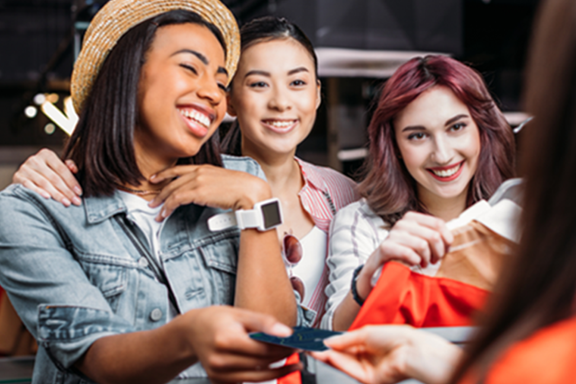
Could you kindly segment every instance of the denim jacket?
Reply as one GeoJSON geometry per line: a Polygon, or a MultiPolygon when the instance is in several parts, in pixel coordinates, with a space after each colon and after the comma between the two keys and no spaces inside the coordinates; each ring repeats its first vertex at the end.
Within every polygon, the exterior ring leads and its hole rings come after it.
{"type": "MultiPolygon", "coordinates": [[[[169,309],[169,292],[145,255],[149,250],[143,235],[126,214],[126,207],[119,196],[85,198],[82,206],[63,207],[59,202],[44,199],[39,195],[18,185],[12,185],[0,193],[0,282],[26,326],[39,342],[39,349],[34,370],[33,383],[75,383],[90,382],[72,367],[96,339],[109,335],[153,329],[166,323],[169,309]]],[[[173,293],[172,299],[180,313],[197,308],[221,304],[233,304],[240,231],[236,228],[212,233],[207,229],[207,219],[222,210],[190,204],[179,208],[166,220],[160,235],[160,252],[165,278],[173,293]]],[[[223,156],[225,168],[244,171],[263,177],[261,169],[253,159],[223,156]]],[[[180,377],[206,376],[200,365],[195,364],[182,373],[180,377]]],[[[298,307],[298,323],[307,326],[314,315],[298,307]]]]}

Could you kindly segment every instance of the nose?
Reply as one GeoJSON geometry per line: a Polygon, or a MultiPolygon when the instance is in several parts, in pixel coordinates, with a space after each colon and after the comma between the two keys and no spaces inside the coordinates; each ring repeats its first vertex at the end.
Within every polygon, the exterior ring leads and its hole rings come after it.
{"type": "Polygon", "coordinates": [[[225,96],[225,93],[220,86],[217,80],[214,76],[205,75],[200,82],[197,93],[199,97],[207,100],[213,105],[217,105],[221,103],[225,96]]]}
{"type": "Polygon", "coordinates": [[[453,152],[448,139],[442,136],[439,136],[434,138],[434,147],[433,151],[431,155],[432,160],[437,163],[442,165],[449,164],[452,159],[453,152]]]}
{"type": "Polygon", "coordinates": [[[286,91],[279,87],[273,87],[272,94],[268,104],[270,109],[282,112],[291,108],[291,103],[286,91]]]}

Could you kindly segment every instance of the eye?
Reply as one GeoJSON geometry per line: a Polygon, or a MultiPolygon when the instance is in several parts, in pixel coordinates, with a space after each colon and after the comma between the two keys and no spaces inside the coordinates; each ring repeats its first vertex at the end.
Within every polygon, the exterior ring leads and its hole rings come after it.
{"type": "Polygon", "coordinates": [[[191,72],[196,75],[198,74],[197,70],[192,66],[187,64],[180,64],[181,67],[191,72]]]}
{"type": "Polygon", "coordinates": [[[267,84],[266,83],[262,81],[257,81],[259,82],[253,82],[249,84],[249,87],[252,88],[263,88],[267,86],[267,84]]]}
{"type": "Polygon", "coordinates": [[[289,85],[294,86],[302,86],[306,85],[306,82],[302,80],[298,79],[299,80],[295,80],[289,85]]]}
{"type": "Polygon", "coordinates": [[[452,125],[449,129],[452,131],[460,131],[466,127],[466,124],[462,122],[452,125]]]}
{"type": "Polygon", "coordinates": [[[415,132],[417,133],[413,133],[408,136],[408,140],[415,141],[423,140],[426,136],[427,135],[423,132],[415,132]]]}

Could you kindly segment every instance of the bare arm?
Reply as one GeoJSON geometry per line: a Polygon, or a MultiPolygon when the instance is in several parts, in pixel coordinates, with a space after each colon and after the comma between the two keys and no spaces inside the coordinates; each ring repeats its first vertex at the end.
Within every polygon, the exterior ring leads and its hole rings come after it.
{"type": "Polygon", "coordinates": [[[271,317],[229,307],[220,306],[193,310],[179,316],[169,323],[154,330],[115,335],[101,338],[94,342],[82,359],[75,364],[76,368],[95,381],[102,383],[166,383],[195,362],[200,361],[211,379],[220,382],[262,381],[280,377],[300,367],[290,366],[273,369],[267,368],[270,364],[291,354],[292,350],[254,341],[248,337],[248,332],[259,331],[285,336],[291,333],[290,329],[279,323],[271,317]]]}

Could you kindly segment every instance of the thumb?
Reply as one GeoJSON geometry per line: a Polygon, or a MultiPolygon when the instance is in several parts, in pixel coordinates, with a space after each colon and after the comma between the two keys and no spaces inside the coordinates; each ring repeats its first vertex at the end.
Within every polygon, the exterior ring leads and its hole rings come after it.
{"type": "Polygon", "coordinates": [[[292,329],[281,323],[272,316],[246,311],[243,311],[239,320],[240,320],[245,328],[249,332],[262,332],[279,337],[288,337],[293,333],[292,329]]]}

